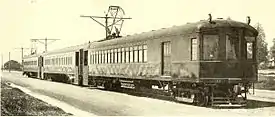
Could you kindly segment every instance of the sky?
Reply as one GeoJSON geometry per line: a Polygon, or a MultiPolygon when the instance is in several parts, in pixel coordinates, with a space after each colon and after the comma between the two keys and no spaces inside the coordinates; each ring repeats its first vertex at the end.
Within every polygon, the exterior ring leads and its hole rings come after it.
{"type": "MultiPolygon", "coordinates": [[[[48,46],[48,51],[52,50],[102,39],[105,35],[104,28],[89,18],[81,18],[80,15],[104,16],[104,12],[107,12],[109,5],[116,5],[122,7],[125,12],[125,17],[131,17],[131,20],[126,20],[123,25],[121,34],[122,36],[145,32],[170,27],[174,25],[182,25],[188,22],[194,22],[205,19],[208,19],[208,14],[211,13],[214,19],[219,18],[227,18],[229,17],[233,20],[245,22],[247,16],[251,16],[251,25],[255,25],[258,21],[264,29],[266,36],[266,41],[269,47],[272,45],[272,41],[275,36],[275,16],[272,15],[275,10],[273,0],[0,0],[0,12],[1,16],[0,23],[0,52],[3,56],[3,62],[8,61],[8,53],[11,52],[11,59],[14,60],[21,61],[21,50],[16,48],[28,48],[32,47],[30,39],[42,39],[46,38],[53,39],[61,39],[57,41],[51,42],[48,46]]],[[[39,52],[44,51],[44,44],[37,44],[38,50],[39,52]]],[[[31,50],[25,49],[24,55],[29,54],[31,50]]]]}

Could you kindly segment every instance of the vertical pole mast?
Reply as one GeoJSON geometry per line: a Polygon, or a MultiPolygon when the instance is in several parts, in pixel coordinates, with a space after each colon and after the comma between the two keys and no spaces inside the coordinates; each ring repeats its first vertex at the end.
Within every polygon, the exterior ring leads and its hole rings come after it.
{"type": "Polygon", "coordinates": [[[22,63],[21,62],[22,67],[22,71],[24,71],[23,62],[24,64],[23,56],[24,48],[22,46],[21,51],[22,63]]]}
{"type": "Polygon", "coordinates": [[[10,51],[9,53],[9,62],[8,60],[9,64],[9,73],[11,69],[11,65],[10,56],[10,51]]]}
{"type": "Polygon", "coordinates": [[[1,64],[2,66],[1,67],[2,72],[4,67],[3,58],[3,54],[1,54],[1,64]]]}
{"type": "Polygon", "coordinates": [[[45,39],[45,52],[47,52],[47,36],[45,39]]]}
{"type": "Polygon", "coordinates": [[[108,20],[107,15],[106,13],[105,22],[105,27],[106,35],[106,39],[108,39],[108,20]]]}

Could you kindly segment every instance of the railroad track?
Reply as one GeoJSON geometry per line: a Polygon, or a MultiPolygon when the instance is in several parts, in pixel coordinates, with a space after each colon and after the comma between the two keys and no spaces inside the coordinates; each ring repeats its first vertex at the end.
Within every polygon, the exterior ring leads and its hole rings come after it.
{"type": "MultiPolygon", "coordinates": [[[[264,99],[254,98],[248,98],[246,106],[238,106],[234,105],[228,106],[229,105],[219,106],[208,106],[205,108],[222,109],[250,109],[257,108],[268,107],[275,106],[275,98],[264,97],[260,97],[264,99]],[[265,99],[267,100],[262,100],[265,99]]],[[[132,89],[127,89],[125,88],[120,91],[115,91],[118,92],[125,93],[131,95],[145,97],[157,99],[168,101],[184,104],[192,105],[197,106],[193,104],[192,103],[182,102],[177,101],[173,96],[169,95],[162,94],[158,94],[146,92],[137,91],[132,89]]]]}
{"type": "MultiPolygon", "coordinates": [[[[116,92],[123,93],[135,96],[144,97],[150,98],[163,100],[168,101],[184,104],[192,105],[196,106],[198,106],[192,103],[184,102],[176,100],[175,97],[170,94],[171,93],[160,91],[162,90],[152,89],[146,89],[140,90],[124,88],[120,88],[122,89],[118,91],[111,90],[107,90],[102,87],[92,87],[93,89],[97,88],[96,89],[107,91],[112,91],[116,92]]],[[[217,108],[215,109],[220,108],[218,109],[225,108],[245,108],[244,106],[228,105],[223,105],[221,106],[205,106],[208,108],[217,108]]]]}

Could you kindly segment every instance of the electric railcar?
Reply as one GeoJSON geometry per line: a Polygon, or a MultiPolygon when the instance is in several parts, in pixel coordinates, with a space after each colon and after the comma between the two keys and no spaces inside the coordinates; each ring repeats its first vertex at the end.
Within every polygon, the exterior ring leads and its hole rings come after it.
{"type": "Polygon", "coordinates": [[[69,82],[79,85],[89,85],[102,86],[107,89],[111,89],[130,88],[142,91],[157,90],[169,94],[179,101],[188,102],[202,106],[212,106],[226,104],[246,105],[246,94],[250,84],[257,81],[256,43],[257,30],[248,24],[231,20],[218,19],[216,20],[204,20],[194,23],[188,23],[184,25],[128,36],[84,44],[83,45],[55,51],[25,58],[24,61],[24,74],[31,74],[42,79],[51,79],[57,81],[69,82]],[[35,60],[42,62],[33,67],[37,69],[31,71],[27,69],[30,63],[35,60]]]}

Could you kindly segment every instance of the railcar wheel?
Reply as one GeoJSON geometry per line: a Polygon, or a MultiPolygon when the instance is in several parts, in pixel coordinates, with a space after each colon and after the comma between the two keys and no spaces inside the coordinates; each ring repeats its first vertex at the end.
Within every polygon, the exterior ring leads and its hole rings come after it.
{"type": "Polygon", "coordinates": [[[104,89],[109,90],[113,89],[112,88],[112,83],[108,82],[110,81],[106,81],[103,83],[104,89]]]}
{"type": "Polygon", "coordinates": [[[209,101],[209,97],[203,92],[199,92],[201,93],[197,93],[195,96],[195,103],[194,101],[195,105],[200,106],[204,106],[202,107],[207,106],[208,106],[209,101]]]}
{"type": "Polygon", "coordinates": [[[120,91],[121,87],[121,83],[118,81],[116,81],[113,85],[115,86],[113,87],[115,91],[120,91]]]}
{"type": "Polygon", "coordinates": [[[26,75],[29,79],[30,77],[30,73],[26,73],[26,75]]]}

